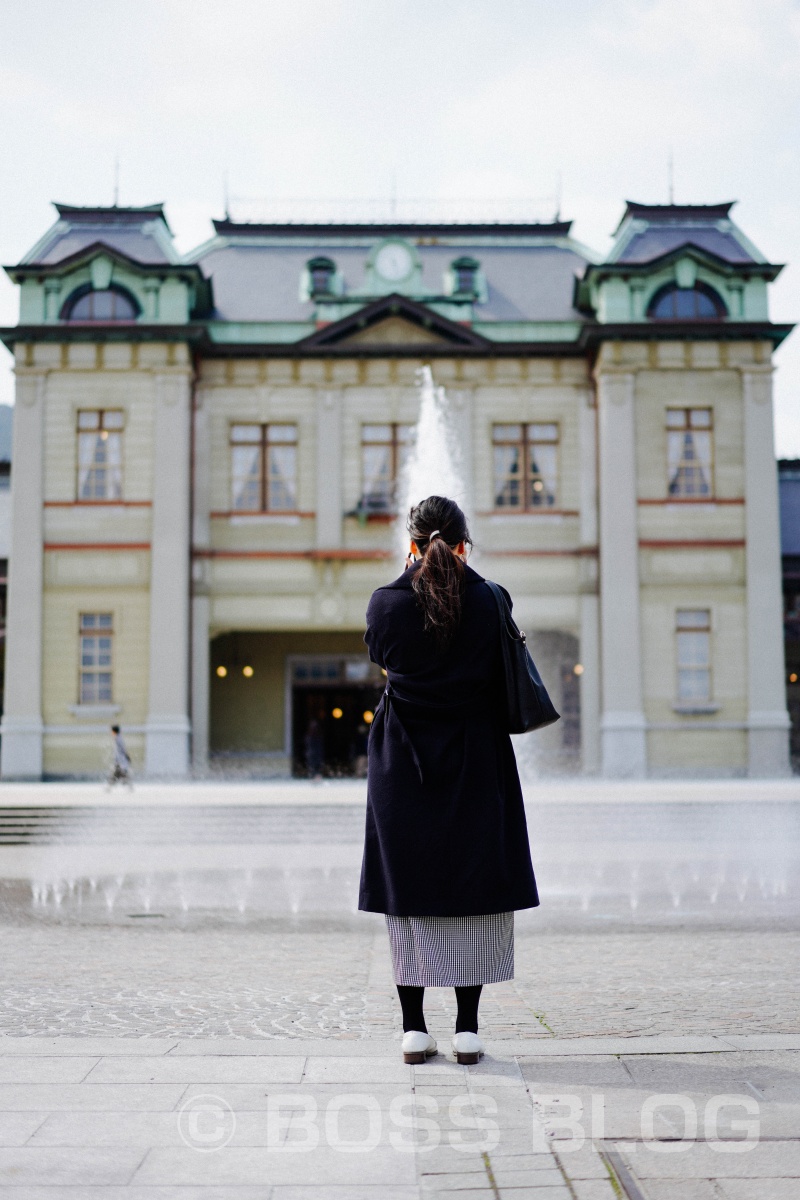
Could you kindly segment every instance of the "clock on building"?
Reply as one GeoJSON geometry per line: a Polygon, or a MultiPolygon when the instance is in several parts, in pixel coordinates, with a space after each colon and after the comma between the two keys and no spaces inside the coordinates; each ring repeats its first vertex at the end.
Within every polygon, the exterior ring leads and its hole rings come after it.
{"type": "Polygon", "coordinates": [[[404,279],[411,273],[413,266],[413,257],[409,248],[404,244],[397,242],[389,242],[382,246],[377,253],[374,260],[374,266],[378,273],[383,279],[393,282],[404,279]]]}

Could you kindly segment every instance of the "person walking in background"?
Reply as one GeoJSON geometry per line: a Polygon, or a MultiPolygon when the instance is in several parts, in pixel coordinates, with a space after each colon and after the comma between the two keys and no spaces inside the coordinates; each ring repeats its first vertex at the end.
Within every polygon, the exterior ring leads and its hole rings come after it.
{"type": "Polygon", "coordinates": [[[132,790],[133,785],[131,763],[119,726],[113,724],[111,731],[113,742],[113,758],[107,782],[107,789],[110,790],[113,785],[118,782],[125,784],[132,790]]]}
{"type": "Polygon", "coordinates": [[[471,545],[465,515],[453,500],[433,495],[411,509],[407,523],[412,542],[403,575],[374,592],[368,606],[366,640],[370,656],[387,673],[387,685],[370,728],[368,760],[368,797],[359,909],[386,915],[395,982],[403,1014],[403,1060],[418,1063],[437,1053],[436,1041],[428,1032],[423,1010],[425,986],[455,987],[458,1012],[452,1046],[459,1063],[476,1063],[485,1050],[478,1034],[478,1007],[483,985],[514,978],[514,911],[540,904],[531,860],[522,795],[513,748],[506,728],[499,615],[495,597],[482,577],[466,565],[466,546],[471,545]]]}
{"type": "Polygon", "coordinates": [[[309,723],[304,739],[304,748],[306,768],[309,777],[318,781],[322,779],[322,770],[324,758],[324,742],[322,730],[318,720],[312,719],[309,723]]]}

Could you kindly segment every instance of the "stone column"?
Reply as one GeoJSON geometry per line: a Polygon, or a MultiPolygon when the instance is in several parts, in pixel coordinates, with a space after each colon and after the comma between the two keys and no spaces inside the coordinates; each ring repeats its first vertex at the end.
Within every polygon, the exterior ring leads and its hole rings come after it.
{"type": "Polygon", "coordinates": [[[6,779],[41,779],[43,763],[42,676],[43,554],[43,453],[46,376],[41,373],[27,373],[18,367],[13,432],[11,526],[6,628],[5,687],[5,709],[2,722],[2,777],[6,779]]]}
{"type": "Polygon", "coordinates": [[[148,776],[185,776],[188,770],[190,725],[188,715],[189,652],[190,468],[190,376],[186,370],[155,374],[155,392],[150,601],[149,707],[146,731],[145,765],[148,776]]]}
{"type": "Polygon", "coordinates": [[[597,378],[599,461],[600,620],[602,668],[602,773],[612,777],[643,777],[646,773],[646,729],[643,709],[639,593],[635,424],[635,377],[632,373],[599,371],[597,378]]]}
{"type": "Polygon", "coordinates": [[[316,544],[318,549],[337,549],[342,547],[343,502],[342,481],[342,398],[341,392],[331,389],[320,389],[317,394],[317,485],[316,508],[316,544]]]}
{"type": "Polygon", "coordinates": [[[598,534],[597,459],[597,411],[588,396],[579,398],[580,518],[581,578],[579,652],[583,672],[580,677],[581,756],[583,772],[593,774],[599,771],[601,759],[600,736],[600,656],[597,551],[598,534]]]}
{"type": "MultiPolygon", "coordinates": [[[[210,671],[209,629],[210,625],[209,564],[208,558],[198,557],[192,562],[192,607],[191,690],[192,768],[200,775],[207,769],[209,741],[210,671]]],[[[204,550],[210,547],[210,486],[211,454],[209,416],[207,398],[202,389],[198,389],[197,398],[193,414],[194,435],[193,527],[192,542],[194,549],[204,550]]]]}
{"type": "Polygon", "coordinates": [[[752,777],[773,777],[789,775],[788,717],[786,705],[777,470],[774,450],[772,396],[772,367],[762,366],[742,370],[744,414],[745,464],[745,488],[748,708],[748,774],[752,777]]]}

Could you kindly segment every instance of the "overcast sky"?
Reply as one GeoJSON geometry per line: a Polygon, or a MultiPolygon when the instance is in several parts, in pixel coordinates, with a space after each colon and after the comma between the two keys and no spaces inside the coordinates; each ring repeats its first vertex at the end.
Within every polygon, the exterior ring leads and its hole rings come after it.
{"type": "MultiPolygon", "coordinates": [[[[574,219],[573,234],[603,253],[626,199],[666,203],[670,150],[674,157],[674,189],[677,202],[739,201],[734,218],[771,261],[789,264],[771,292],[773,320],[800,320],[800,4],[792,0],[454,0],[136,0],[4,0],[0,60],[0,251],[3,263],[16,263],[53,220],[49,200],[96,205],[112,202],[115,156],[120,159],[120,204],[163,202],[183,250],[208,237],[211,217],[222,215],[225,175],[236,215],[255,215],[235,197],[265,198],[267,215],[290,216],[289,197],[366,201],[415,198],[438,200],[437,217],[454,202],[506,202],[499,216],[521,215],[511,202],[535,197],[531,215],[550,217],[558,176],[562,177],[562,217],[574,219]]],[[[777,354],[777,452],[800,457],[800,328],[777,354]]],[[[16,291],[4,276],[0,286],[0,323],[17,320],[16,291]]],[[[0,401],[13,400],[9,356],[0,348],[0,401]]]]}

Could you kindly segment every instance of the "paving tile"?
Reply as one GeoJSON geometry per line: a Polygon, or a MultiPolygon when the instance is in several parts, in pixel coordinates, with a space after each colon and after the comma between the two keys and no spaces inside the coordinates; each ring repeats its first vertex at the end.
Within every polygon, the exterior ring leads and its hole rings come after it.
{"type": "Polygon", "coordinates": [[[485,1187],[492,1187],[484,1165],[481,1171],[451,1171],[434,1174],[422,1174],[419,1178],[425,1193],[434,1190],[453,1192],[463,1189],[478,1190],[485,1187]]]}
{"type": "MultiPolygon", "coordinates": [[[[693,1145],[687,1151],[679,1153],[659,1153],[640,1146],[633,1155],[626,1151],[625,1157],[629,1159],[638,1177],[644,1180],[656,1179],[697,1178],[723,1180],[723,1188],[727,1190],[729,1178],[764,1179],[787,1177],[800,1181],[800,1141],[786,1142],[761,1142],[746,1153],[720,1153],[702,1141],[693,1145]]],[[[800,1189],[800,1182],[795,1185],[800,1189]]]]}
{"type": "Polygon", "coordinates": [[[312,1056],[307,1059],[303,1078],[304,1082],[314,1083],[345,1082],[403,1083],[410,1084],[412,1079],[411,1068],[403,1063],[399,1058],[364,1058],[316,1057],[312,1056]]]}
{"type": "MultiPolygon", "coordinates": [[[[722,1187],[725,1200],[766,1200],[767,1195],[769,1200],[796,1200],[800,1192],[800,1181],[797,1177],[791,1178],[783,1178],[771,1177],[769,1181],[767,1194],[763,1182],[752,1179],[725,1178],[722,1187]]],[[[654,1200],[672,1200],[664,1189],[659,1193],[656,1189],[665,1186],[654,1181],[648,1181],[648,1190],[652,1195],[654,1200]]],[[[718,1200],[718,1195],[714,1195],[714,1200],[718,1200]]]]}
{"type": "Polygon", "coordinates": [[[348,1185],[342,1186],[321,1184],[311,1186],[277,1185],[270,1194],[270,1200],[419,1200],[420,1189],[415,1185],[382,1186],[379,1197],[371,1186],[348,1185]]]}
{"type": "Polygon", "coordinates": [[[712,1035],[684,1035],[661,1034],[649,1036],[608,1036],[543,1039],[541,1043],[537,1040],[522,1044],[523,1048],[515,1050],[515,1054],[520,1060],[548,1055],[578,1055],[655,1054],[719,1052],[725,1048],[718,1038],[712,1035]]]}
{"type": "Polygon", "coordinates": [[[22,1056],[0,1057],[0,1083],[24,1083],[79,1082],[85,1078],[99,1060],[94,1057],[56,1057],[36,1055],[32,1056],[22,1056]]]}
{"type": "Polygon", "coordinates": [[[178,1039],[122,1037],[103,1037],[91,1036],[83,1037],[61,1036],[50,1037],[22,1036],[11,1037],[1,1036],[0,1041],[0,1056],[27,1056],[39,1054],[47,1056],[99,1056],[117,1053],[128,1055],[140,1054],[153,1056],[168,1053],[178,1045],[178,1039]]]}
{"type": "Polygon", "coordinates": [[[722,1035],[722,1040],[737,1049],[750,1050],[800,1050],[800,1034],[794,1033],[758,1033],[746,1035],[728,1034],[722,1035]]]}
{"type": "Polygon", "coordinates": [[[23,1146],[25,1147],[0,1149],[0,1179],[5,1185],[50,1184],[68,1184],[74,1187],[82,1185],[123,1184],[130,1179],[141,1160],[141,1151],[137,1149],[60,1148],[23,1146]]]}
{"type": "Polygon", "coordinates": [[[153,1084],[149,1085],[29,1084],[1,1084],[0,1089],[0,1112],[27,1110],[46,1111],[94,1110],[101,1111],[149,1111],[173,1109],[186,1091],[184,1085],[153,1084]]]}
{"type": "MultiPolygon", "coordinates": [[[[80,1185],[80,1192],[74,1185],[12,1185],[4,1189],[3,1196],[9,1200],[270,1200],[274,1194],[269,1187],[256,1185],[236,1187],[199,1186],[151,1187],[104,1185],[80,1185]]],[[[311,1196],[318,1189],[309,1189],[311,1196]]],[[[413,1200],[416,1200],[416,1193],[412,1193],[413,1200]]]]}
{"type": "Polygon", "coordinates": [[[577,1055],[563,1058],[547,1057],[539,1059],[529,1058],[520,1061],[521,1075],[531,1087],[544,1089],[552,1084],[565,1088],[573,1083],[584,1087],[599,1086],[629,1086],[631,1081],[623,1063],[615,1056],[600,1055],[594,1056],[577,1055]]]}
{"type": "Polygon", "coordinates": [[[608,1172],[603,1161],[595,1150],[589,1144],[585,1144],[577,1150],[567,1152],[556,1149],[561,1166],[571,1180],[608,1179],[608,1172]]]}
{"type": "Polygon", "coordinates": [[[0,1146],[12,1147],[24,1145],[28,1140],[44,1122],[47,1117],[47,1112],[5,1112],[0,1114],[0,1146]]]}
{"type": "Polygon", "coordinates": [[[531,1186],[541,1187],[546,1186],[555,1186],[562,1187],[564,1183],[564,1178],[555,1161],[549,1169],[541,1169],[534,1171],[502,1166],[497,1162],[493,1162],[492,1169],[496,1185],[501,1189],[531,1186]]]}
{"type": "Polygon", "coordinates": [[[232,1038],[226,1037],[181,1039],[174,1043],[169,1056],[176,1057],[204,1055],[227,1056],[249,1056],[253,1055],[276,1056],[301,1056],[386,1058],[393,1057],[402,1062],[400,1038],[371,1037],[367,1038],[349,1037],[308,1038],[283,1036],[254,1038],[250,1037],[232,1038]]]}
{"type": "Polygon", "coordinates": [[[147,1154],[132,1181],[138,1185],[194,1185],[202,1183],[210,1185],[245,1185],[260,1184],[264,1187],[275,1184],[313,1185],[324,1179],[326,1184],[359,1184],[363,1185],[404,1184],[416,1183],[413,1153],[389,1153],[385,1149],[364,1153],[345,1153],[326,1146],[309,1151],[266,1150],[261,1148],[238,1148],[227,1146],[214,1154],[200,1154],[188,1148],[155,1148],[147,1154]]]}
{"type": "MultiPolygon", "coordinates": [[[[553,1185],[539,1186],[532,1184],[521,1187],[505,1188],[500,1189],[501,1200],[572,1200],[572,1194],[566,1184],[562,1182],[560,1186],[553,1185]]],[[[463,1193],[458,1195],[458,1200],[460,1200],[463,1193]]],[[[457,1200],[454,1196],[449,1200],[457,1200]]]]}
{"type": "Polygon", "coordinates": [[[300,1083],[305,1059],[301,1057],[233,1057],[205,1056],[201,1058],[145,1057],[109,1057],[101,1059],[87,1077],[86,1083],[205,1083],[300,1083]]]}
{"type": "MultiPolygon", "coordinates": [[[[725,1200],[730,1197],[729,1189],[732,1183],[741,1181],[725,1181],[724,1195],[715,1181],[703,1179],[682,1179],[680,1183],[680,1200],[725,1200]]],[[[647,1192],[649,1200],[675,1200],[675,1181],[649,1180],[647,1184],[647,1192]]],[[[764,1200],[763,1182],[745,1181],[748,1190],[742,1200],[764,1200]]],[[[782,1200],[780,1193],[773,1193],[774,1181],[770,1181],[769,1200],[782,1200]]],[[[796,1193],[790,1199],[796,1200],[796,1193]]]]}
{"type": "MultiPolygon", "coordinates": [[[[571,1181],[575,1200],[618,1200],[618,1195],[607,1175],[605,1179],[577,1180],[571,1181]]],[[[682,1191],[681,1200],[687,1200],[682,1191]]]]}

